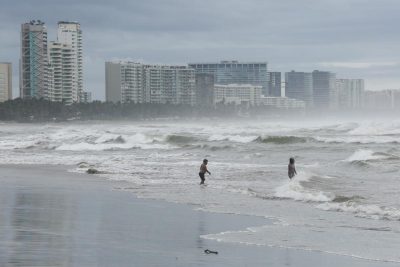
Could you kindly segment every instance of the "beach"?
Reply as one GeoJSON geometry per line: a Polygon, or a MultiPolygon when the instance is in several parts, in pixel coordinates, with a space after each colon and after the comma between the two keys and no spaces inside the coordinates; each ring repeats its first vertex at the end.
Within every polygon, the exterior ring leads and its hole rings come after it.
{"type": "Polygon", "coordinates": [[[0,207],[1,211],[0,230],[0,266],[399,266],[393,263],[366,260],[315,251],[252,245],[215,241],[203,237],[207,235],[227,231],[238,231],[273,223],[264,217],[214,213],[197,210],[192,206],[156,200],[137,198],[129,189],[130,184],[123,181],[110,181],[98,176],[67,172],[69,166],[29,165],[1,165],[0,170],[0,207]],[[218,251],[218,255],[204,253],[205,249],[218,251]]]}

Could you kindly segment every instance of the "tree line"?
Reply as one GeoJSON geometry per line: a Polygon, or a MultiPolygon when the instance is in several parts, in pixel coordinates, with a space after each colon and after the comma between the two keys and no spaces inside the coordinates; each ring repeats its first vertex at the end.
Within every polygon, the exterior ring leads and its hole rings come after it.
{"type": "Polygon", "coordinates": [[[221,118],[227,117],[246,116],[259,109],[255,107],[249,107],[245,105],[223,104],[223,103],[212,106],[195,106],[179,104],[131,103],[119,103],[95,101],[88,103],[75,103],[71,105],[67,105],[61,102],[53,102],[42,99],[24,99],[18,98],[0,103],[0,121],[35,122],[57,121],[78,120],[103,120],[126,119],[140,120],[144,119],[167,118],[222,117],[221,118]]]}

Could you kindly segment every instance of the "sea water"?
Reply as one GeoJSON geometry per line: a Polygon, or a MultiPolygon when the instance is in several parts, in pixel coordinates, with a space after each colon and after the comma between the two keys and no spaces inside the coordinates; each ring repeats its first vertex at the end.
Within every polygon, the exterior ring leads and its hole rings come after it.
{"type": "Polygon", "coordinates": [[[173,202],[190,204],[196,209],[212,212],[243,214],[270,218],[273,223],[266,225],[252,225],[240,231],[227,231],[201,236],[205,238],[226,242],[320,251],[374,260],[400,262],[400,199],[400,121],[352,121],[348,119],[327,121],[232,121],[228,122],[201,120],[195,122],[163,121],[131,122],[82,122],[39,124],[24,124],[6,123],[0,124],[0,161],[4,164],[55,164],[72,165],[71,171],[84,172],[89,168],[94,168],[101,172],[99,179],[105,178],[111,181],[126,181],[128,185],[118,189],[133,191],[138,197],[160,199],[173,202]],[[206,176],[207,187],[199,186],[198,170],[204,158],[208,159],[211,176],[206,176]],[[295,158],[298,175],[291,181],[287,176],[287,166],[290,156],[295,158]]]}

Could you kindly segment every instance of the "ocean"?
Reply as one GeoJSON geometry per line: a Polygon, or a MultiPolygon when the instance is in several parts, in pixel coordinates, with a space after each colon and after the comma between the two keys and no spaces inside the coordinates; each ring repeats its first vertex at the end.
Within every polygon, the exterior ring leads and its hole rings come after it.
{"type": "Polygon", "coordinates": [[[400,197],[400,120],[353,120],[349,118],[315,121],[263,120],[247,121],[243,119],[235,121],[200,120],[196,121],[158,120],[138,122],[123,121],[109,122],[81,122],[34,124],[0,123],[0,160],[2,164],[40,164],[69,165],[72,172],[84,172],[90,168],[98,169],[97,179],[106,179],[116,184],[115,189],[130,191],[140,198],[157,199],[191,205],[193,209],[211,212],[239,214],[269,218],[272,222],[267,225],[252,225],[240,231],[226,231],[202,236],[202,238],[226,242],[317,251],[374,260],[400,262],[400,197]],[[206,177],[206,186],[200,186],[199,168],[204,158],[209,160],[208,167],[212,174],[206,177]],[[287,166],[290,156],[295,158],[298,175],[290,181],[287,174],[287,166]],[[114,181],[124,181],[123,185],[114,181]]]}

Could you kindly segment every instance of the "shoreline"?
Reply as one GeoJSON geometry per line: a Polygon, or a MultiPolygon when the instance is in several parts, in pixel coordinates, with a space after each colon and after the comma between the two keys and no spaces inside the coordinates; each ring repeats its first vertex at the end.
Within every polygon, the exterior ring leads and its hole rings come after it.
{"type": "Polygon", "coordinates": [[[214,213],[196,210],[189,205],[136,197],[131,191],[117,188],[130,183],[110,181],[99,176],[67,172],[68,166],[40,165],[0,165],[0,207],[3,212],[0,222],[0,265],[5,266],[185,266],[377,266],[398,266],[396,263],[366,260],[353,257],[314,251],[219,242],[201,237],[227,231],[237,231],[270,223],[269,219],[245,215],[214,213]],[[203,253],[206,249],[218,251],[217,255],[203,253]]]}

